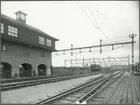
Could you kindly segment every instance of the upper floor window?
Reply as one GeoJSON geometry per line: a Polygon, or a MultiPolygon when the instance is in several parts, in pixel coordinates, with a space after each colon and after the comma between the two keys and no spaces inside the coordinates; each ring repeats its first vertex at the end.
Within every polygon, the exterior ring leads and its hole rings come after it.
{"type": "Polygon", "coordinates": [[[4,33],[4,25],[5,24],[1,23],[1,33],[4,33]]]}
{"type": "Polygon", "coordinates": [[[2,47],[2,51],[7,51],[7,46],[5,45],[0,46],[2,47]]]}
{"type": "Polygon", "coordinates": [[[51,46],[51,40],[50,39],[46,39],[46,44],[47,46],[51,46]]]}
{"type": "Polygon", "coordinates": [[[8,35],[16,37],[18,36],[18,29],[9,25],[8,26],[8,35]]]}
{"type": "Polygon", "coordinates": [[[39,44],[43,44],[44,46],[45,42],[45,39],[43,37],[39,36],[39,44]]]}

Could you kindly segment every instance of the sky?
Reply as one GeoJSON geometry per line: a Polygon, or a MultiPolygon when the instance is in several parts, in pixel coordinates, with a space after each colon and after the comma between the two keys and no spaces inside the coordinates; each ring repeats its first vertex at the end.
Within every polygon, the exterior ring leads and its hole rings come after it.
{"type": "MultiPolygon", "coordinates": [[[[99,45],[102,38],[103,44],[121,42],[131,41],[129,35],[133,33],[136,34],[135,41],[136,41],[135,46],[135,62],[139,62],[139,6],[138,1],[22,1],[16,2],[18,1],[3,2],[2,0],[1,5],[1,13],[13,18],[16,18],[15,11],[16,13],[19,9],[27,14],[26,21],[27,24],[37,28],[54,37],[60,39],[56,44],[56,49],[58,50],[70,48],[72,43],[74,47],[79,47],[95,45],[99,45]],[[97,28],[98,26],[101,30],[101,31],[97,28]]],[[[123,45],[115,46],[115,50],[111,50],[111,46],[102,48],[103,52],[100,55],[100,48],[92,49],[93,52],[89,53],[90,52],[84,53],[79,53],[72,56],[69,54],[65,55],[61,54],[56,55],[56,53],[52,53],[52,62],[53,66],[64,66],[64,59],[87,58],[91,58],[95,57],[99,58],[106,57],[111,56],[109,57],[131,56],[131,44],[127,45],[123,45]]]]}

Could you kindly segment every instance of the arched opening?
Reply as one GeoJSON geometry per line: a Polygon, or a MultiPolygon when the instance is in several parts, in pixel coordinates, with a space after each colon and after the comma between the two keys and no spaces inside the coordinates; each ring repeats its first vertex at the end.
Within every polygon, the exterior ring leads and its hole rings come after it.
{"type": "Polygon", "coordinates": [[[12,71],[12,67],[9,63],[3,62],[1,62],[1,77],[4,78],[11,78],[12,71]]]}
{"type": "Polygon", "coordinates": [[[20,73],[20,77],[31,77],[32,75],[32,65],[27,63],[24,63],[19,66],[20,73]]]}
{"type": "Polygon", "coordinates": [[[38,76],[45,76],[46,75],[47,67],[47,66],[43,64],[39,64],[41,65],[38,65],[38,76]]]}

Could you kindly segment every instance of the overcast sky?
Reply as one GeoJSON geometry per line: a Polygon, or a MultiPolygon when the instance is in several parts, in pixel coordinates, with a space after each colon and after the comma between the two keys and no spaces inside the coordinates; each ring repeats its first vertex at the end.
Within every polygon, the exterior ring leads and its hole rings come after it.
{"type": "MultiPolygon", "coordinates": [[[[15,14],[13,14],[19,10],[20,10],[26,13],[27,15],[27,24],[28,24],[35,27],[60,40],[56,44],[56,48],[57,50],[61,49],[70,48],[70,44],[73,44],[75,48],[76,47],[88,46],[92,45],[96,45],[100,44],[100,39],[102,39],[104,44],[105,43],[113,43],[127,41],[131,41],[130,37],[129,39],[129,34],[133,33],[138,35],[135,38],[136,42],[135,47],[135,62],[139,61],[139,6],[137,1],[37,1],[23,2],[19,1],[21,2],[1,2],[1,13],[13,18],[15,18],[15,14]],[[98,25],[95,26],[99,27],[105,34],[101,33],[94,25],[96,20],[98,25]],[[95,19],[95,21],[92,16],[93,15],[95,19]]],[[[55,53],[52,54],[53,65],[56,66],[63,66],[64,64],[64,59],[77,58],[82,58],[105,57],[112,56],[116,57],[121,56],[126,56],[130,55],[131,58],[131,45],[129,44],[130,45],[125,45],[115,46],[116,50],[112,51],[111,47],[107,47],[103,48],[103,52],[101,55],[99,51],[100,49],[98,48],[94,49],[93,48],[94,52],[88,53],[84,53],[72,56],[68,55],[55,55],[55,53]]]]}

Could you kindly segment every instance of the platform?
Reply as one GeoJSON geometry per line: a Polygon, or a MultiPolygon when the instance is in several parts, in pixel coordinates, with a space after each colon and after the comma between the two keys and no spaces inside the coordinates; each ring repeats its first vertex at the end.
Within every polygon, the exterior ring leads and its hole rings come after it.
{"type": "Polygon", "coordinates": [[[125,73],[123,76],[124,77],[119,78],[119,80],[111,86],[108,88],[111,88],[109,93],[107,95],[106,93],[106,97],[102,102],[102,103],[107,104],[138,104],[140,100],[139,92],[140,88],[139,87],[139,76],[132,76],[130,73],[126,72],[125,73]]]}

